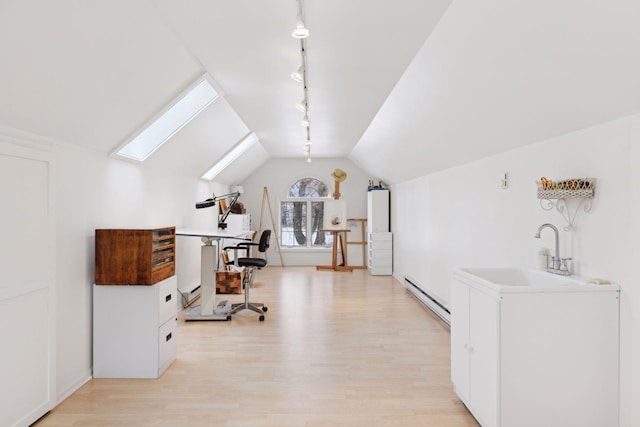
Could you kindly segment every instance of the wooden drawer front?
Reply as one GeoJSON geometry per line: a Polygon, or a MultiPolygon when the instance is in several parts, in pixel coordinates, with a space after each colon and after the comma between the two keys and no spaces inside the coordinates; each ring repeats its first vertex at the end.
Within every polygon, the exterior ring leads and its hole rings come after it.
{"type": "Polygon", "coordinates": [[[158,343],[158,376],[160,376],[171,364],[177,357],[177,319],[174,317],[166,322],[159,328],[158,343]]]}
{"type": "Polygon", "coordinates": [[[177,276],[173,276],[157,284],[158,288],[158,325],[161,325],[171,318],[175,316],[178,310],[177,293],[177,276]]]}

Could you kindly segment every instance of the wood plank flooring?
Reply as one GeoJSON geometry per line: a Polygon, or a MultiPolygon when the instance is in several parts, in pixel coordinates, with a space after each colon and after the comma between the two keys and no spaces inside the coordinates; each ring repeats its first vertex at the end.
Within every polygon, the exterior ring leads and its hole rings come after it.
{"type": "MultiPolygon", "coordinates": [[[[92,379],[37,423],[37,427],[70,426],[416,426],[450,427],[479,426],[453,392],[450,376],[448,327],[410,295],[401,284],[388,276],[369,276],[365,270],[349,272],[316,271],[314,267],[269,267],[257,272],[252,298],[269,306],[265,322],[259,322],[256,313],[244,310],[229,322],[185,322],[179,319],[178,358],[159,380],[119,379],[92,379]]],[[[243,295],[219,295],[217,299],[241,300],[243,295]]]]}

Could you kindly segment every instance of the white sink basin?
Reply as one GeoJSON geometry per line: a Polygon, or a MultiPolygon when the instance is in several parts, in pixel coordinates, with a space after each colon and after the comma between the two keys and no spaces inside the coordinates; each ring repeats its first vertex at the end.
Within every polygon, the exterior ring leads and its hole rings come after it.
{"type": "Polygon", "coordinates": [[[544,292],[580,290],[584,290],[585,287],[590,288],[602,288],[602,290],[611,290],[611,286],[594,285],[590,284],[583,280],[572,276],[562,276],[535,269],[513,268],[465,268],[457,271],[455,274],[457,278],[466,282],[478,286],[482,286],[500,292],[524,292],[539,291],[544,292]]]}

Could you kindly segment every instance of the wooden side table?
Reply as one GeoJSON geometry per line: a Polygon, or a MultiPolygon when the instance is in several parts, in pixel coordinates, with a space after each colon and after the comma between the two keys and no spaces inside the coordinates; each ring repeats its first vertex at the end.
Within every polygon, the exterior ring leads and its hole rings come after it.
{"type": "Polygon", "coordinates": [[[332,264],[324,266],[316,266],[317,270],[351,271],[353,271],[353,267],[348,266],[347,255],[347,242],[346,233],[351,231],[348,229],[324,229],[318,231],[333,234],[332,255],[332,264]],[[338,265],[338,249],[341,253],[343,262],[338,265]]]}

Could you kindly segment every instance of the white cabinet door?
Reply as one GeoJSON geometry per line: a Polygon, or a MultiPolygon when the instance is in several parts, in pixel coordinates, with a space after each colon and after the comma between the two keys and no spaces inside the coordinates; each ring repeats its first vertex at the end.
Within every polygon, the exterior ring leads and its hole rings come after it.
{"type": "Polygon", "coordinates": [[[53,231],[52,198],[52,172],[50,153],[0,142],[0,222],[3,226],[0,250],[0,336],[2,340],[0,355],[0,426],[28,426],[53,407],[55,400],[55,320],[53,231]]]}
{"type": "Polygon", "coordinates": [[[497,300],[474,289],[469,289],[469,323],[470,327],[469,336],[469,358],[470,362],[469,399],[474,408],[474,413],[480,422],[486,426],[498,426],[498,385],[499,341],[498,337],[499,331],[499,304],[497,300]]]}
{"type": "Polygon", "coordinates": [[[497,300],[455,280],[452,284],[451,327],[451,364],[452,380],[457,394],[483,426],[496,426],[498,417],[498,398],[499,324],[499,304],[497,300]]]}
{"type": "Polygon", "coordinates": [[[469,371],[470,365],[468,348],[469,346],[469,288],[457,281],[453,281],[451,289],[451,371],[452,381],[458,395],[467,406],[469,405],[469,382],[470,376],[469,371]]]}

